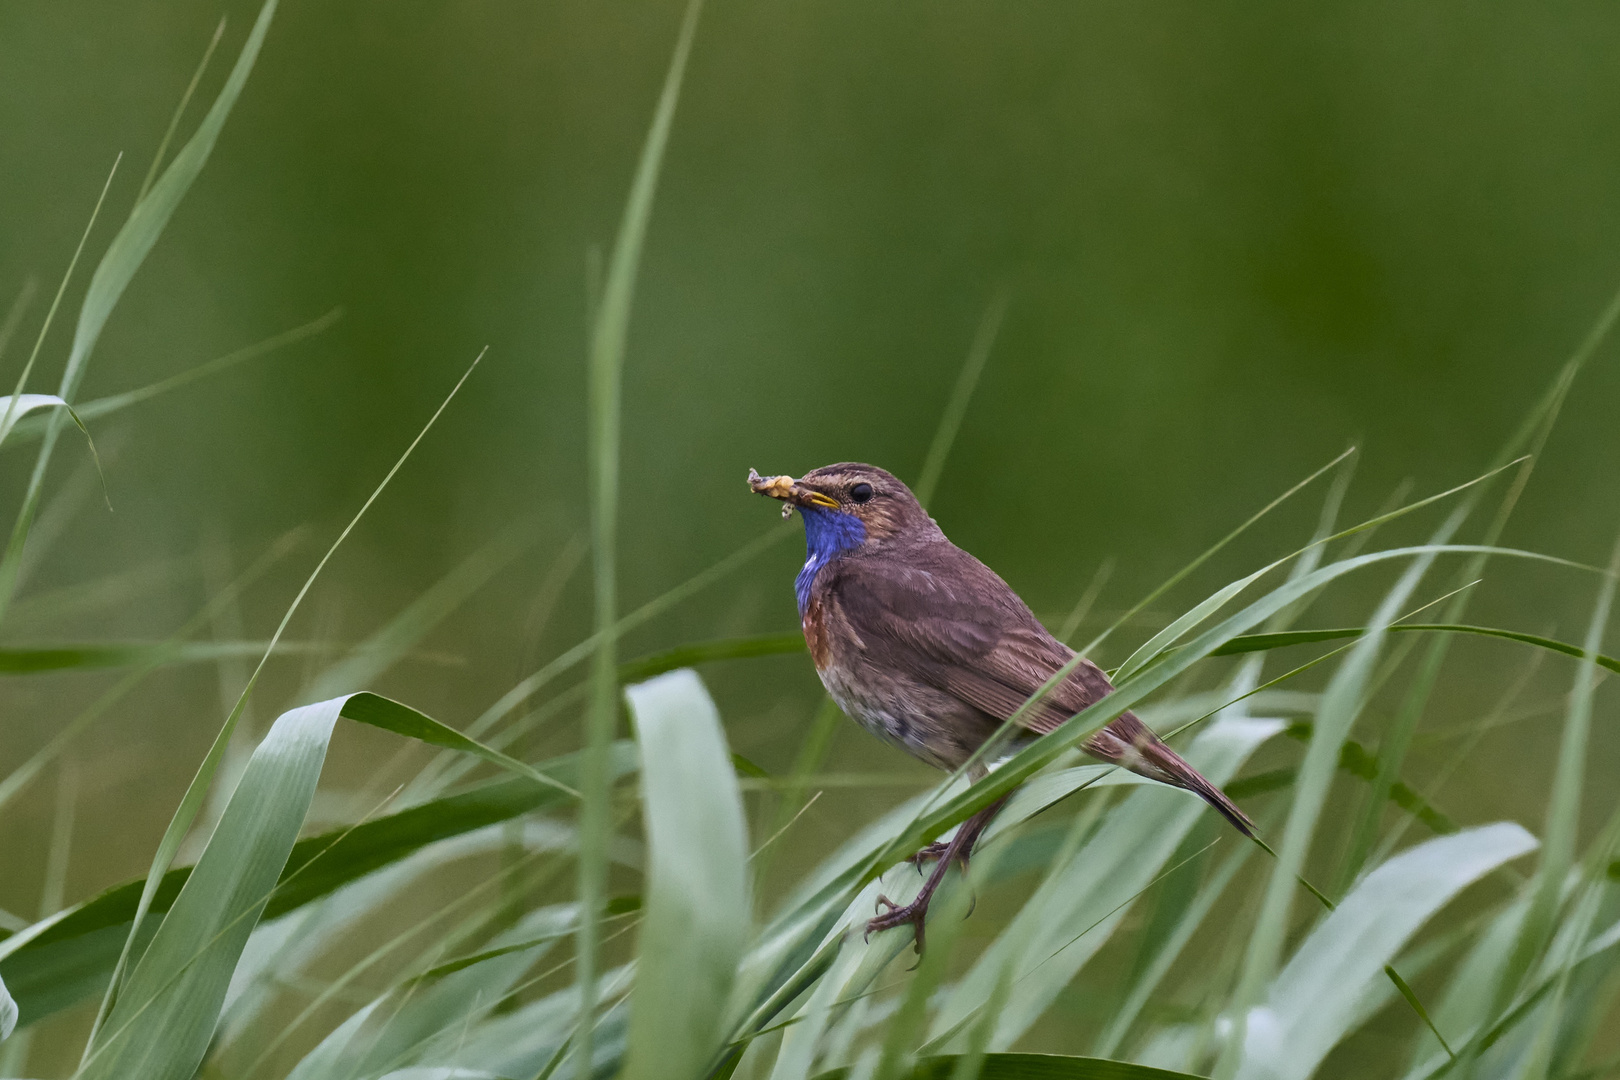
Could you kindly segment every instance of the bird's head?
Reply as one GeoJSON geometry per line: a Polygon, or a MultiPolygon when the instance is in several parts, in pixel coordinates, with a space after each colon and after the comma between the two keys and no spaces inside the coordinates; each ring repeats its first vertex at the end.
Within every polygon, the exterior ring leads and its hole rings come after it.
{"type": "Polygon", "coordinates": [[[752,491],[785,502],[784,514],[797,507],[805,521],[807,534],[838,533],[843,548],[900,537],[923,537],[938,534],[938,528],[906,485],[887,471],[865,463],[840,463],[816,469],[797,479],[787,476],[762,477],[751,469],[748,480],[752,491]]]}

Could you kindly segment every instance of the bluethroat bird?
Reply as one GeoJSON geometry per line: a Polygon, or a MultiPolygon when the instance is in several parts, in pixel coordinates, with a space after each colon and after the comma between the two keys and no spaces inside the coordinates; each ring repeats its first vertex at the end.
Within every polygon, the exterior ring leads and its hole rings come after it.
{"type": "MultiPolygon", "coordinates": [[[[802,629],[821,682],[843,711],[873,733],[942,770],[958,769],[1056,672],[1074,659],[1076,653],[1048,632],[1018,595],[993,570],[950,542],[904,483],[886,471],[865,463],[839,463],[814,470],[801,477],[748,475],[752,491],[785,502],[784,515],[798,509],[806,529],[807,559],[794,582],[802,629]]],[[[1082,744],[1087,753],[1151,779],[1198,794],[1244,834],[1252,836],[1252,823],[1229,799],[1163,742],[1133,713],[1125,712],[1082,744]]],[[[880,896],[880,913],[868,923],[867,934],[910,923],[920,954],[928,905],[952,861],[963,862],[1005,798],[965,820],[949,842],[931,844],[912,858],[918,864],[938,860],[916,899],[904,907],[880,896]]],[[[1103,670],[1083,659],[1065,679],[1020,719],[1024,742],[1050,731],[1114,690],[1103,670]]],[[[969,770],[975,781],[987,772],[982,762],[969,770]]]]}

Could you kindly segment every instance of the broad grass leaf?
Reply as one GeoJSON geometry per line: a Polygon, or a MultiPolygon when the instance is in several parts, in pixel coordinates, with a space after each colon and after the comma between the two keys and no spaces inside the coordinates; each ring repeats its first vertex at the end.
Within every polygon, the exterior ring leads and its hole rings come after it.
{"type": "MultiPolygon", "coordinates": [[[[979,1080],[1202,1080],[1189,1074],[1132,1063],[1098,1058],[1022,1053],[985,1054],[978,1075],[979,1080]]],[[[959,1059],[956,1054],[921,1059],[907,1080],[950,1080],[956,1071],[959,1059]]],[[[852,1070],[845,1068],[821,1074],[814,1080],[846,1080],[852,1070]]]]}
{"type": "MultiPolygon", "coordinates": [[[[503,824],[493,824],[432,843],[385,868],[348,883],[316,902],[301,907],[280,918],[262,920],[243,951],[227,994],[213,1056],[217,1059],[237,1043],[287,987],[308,976],[306,972],[347,935],[391,910],[425,878],[465,859],[509,856],[516,851],[533,854],[572,851],[578,839],[573,828],[549,819],[533,819],[514,830],[503,824]]],[[[639,868],[639,846],[622,844],[615,857],[639,868]]]]}
{"type": "MultiPolygon", "coordinates": [[[[487,783],[386,816],[313,836],[294,844],[263,914],[264,920],[277,919],[389,865],[393,865],[428,845],[572,800],[556,787],[521,777],[487,783]]],[[[32,1023],[103,989],[135,913],[144,880],[139,879],[114,888],[0,942],[0,973],[9,978],[23,1004],[26,1022],[32,1023]]],[[[166,874],[155,895],[150,913],[158,915],[168,912],[193,870],[184,866],[166,874]]],[[[615,745],[610,766],[615,779],[635,771],[637,760],[634,745],[624,741],[615,745]]],[[[577,754],[542,763],[547,774],[571,783],[577,770],[577,754]]],[[[139,948],[151,937],[150,922],[139,948]]]]}
{"type": "Polygon", "coordinates": [[[646,901],[638,945],[638,975],[632,1003],[630,1046],[626,1074],[629,1080],[693,1080],[704,1075],[720,1049],[722,1023],[736,970],[745,946],[751,908],[747,874],[748,849],[741,799],[718,713],[696,673],[683,669],[625,689],[642,749],[643,814],[648,847],[646,901]]]}
{"type": "Polygon", "coordinates": [[[1417,930],[1459,891],[1493,869],[1538,847],[1536,839],[1515,823],[1497,823],[1430,840],[1395,856],[1372,871],[1306,938],[1270,986],[1265,1001],[1251,1010],[1238,1077],[1242,1080],[1302,1080],[1311,1075],[1330,1050],[1350,1032],[1361,998],[1384,980],[1383,971],[1417,930]]]}
{"type": "Polygon", "coordinates": [[[206,1053],[235,963],[272,891],[304,820],[343,701],[338,699],[283,713],[254,753],[202,857],[131,974],[79,1073],[83,1080],[156,1080],[190,1076],[206,1053]]]}

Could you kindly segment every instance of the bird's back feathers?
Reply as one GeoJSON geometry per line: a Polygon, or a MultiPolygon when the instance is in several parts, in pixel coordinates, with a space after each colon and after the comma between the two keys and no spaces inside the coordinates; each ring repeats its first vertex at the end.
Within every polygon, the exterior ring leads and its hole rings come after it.
{"type": "MultiPolygon", "coordinates": [[[[863,655],[845,659],[907,676],[982,713],[988,730],[1008,719],[1076,654],[1050,634],[1016,593],[987,566],[937,533],[934,537],[912,541],[894,539],[876,548],[851,551],[820,569],[811,585],[810,596],[849,630],[849,643],[863,655]]],[[[1087,752],[1150,778],[1199,794],[1246,835],[1253,835],[1250,820],[1219,790],[1176,754],[1131,712],[1124,713],[1084,743],[1087,752]]],[[[1101,668],[1083,658],[1063,681],[1020,718],[1022,726],[1040,735],[1051,731],[1114,690],[1101,668]]],[[[832,634],[834,655],[840,643],[832,634]]]]}

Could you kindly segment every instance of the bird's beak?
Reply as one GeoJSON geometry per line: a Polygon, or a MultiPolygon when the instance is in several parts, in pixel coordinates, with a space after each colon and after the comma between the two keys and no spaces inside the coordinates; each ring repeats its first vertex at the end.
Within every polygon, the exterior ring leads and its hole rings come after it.
{"type": "Polygon", "coordinates": [[[762,477],[754,469],[749,470],[749,486],[754,493],[780,500],[790,505],[826,508],[837,508],[839,504],[831,497],[806,485],[790,476],[782,475],[771,477],[762,477]]]}

